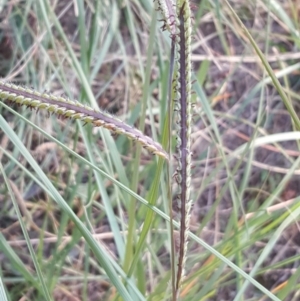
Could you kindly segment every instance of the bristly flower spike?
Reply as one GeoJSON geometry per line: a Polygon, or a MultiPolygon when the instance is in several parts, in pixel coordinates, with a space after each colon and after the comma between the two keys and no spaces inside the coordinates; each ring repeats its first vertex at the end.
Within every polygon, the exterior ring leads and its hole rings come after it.
{"type": "Polygon", "coordinates": [[[31,89],[0,81],[0,100],[7,100],[8,102],[26,106],[27,108],[40,110],[41,109],[45,109],[50,115],[51,113],[65,118],[82,120],[84,124],[89,123],[97,127],[103,127],[116,134],[122,134],[133,140],[138,141],[144,147],[153,154],[157,155],[167,160],[168,160],[168,155],[161,145],[135,128],[130,126],[118,119],[105,112],[97,111],[76,101],[72,101],[68,99],[50,94],[40,93],[31,89]]]}
{"type": "Polygon", "coordinates": [[[191,61],[191,47],[192,29],[190,4],[188,0],[178,0],[176,4],[176,23],[177,27],[176,42],[178,49],[178,70],[177,99],[176,105],[179,110],[177,112],[177,143],[176,147],[177,151],[177,173],[180,177],[177,177],[179,187],[178,192],[180,220],[180,240],[178,260],[178,267],[176,281],[176,290],[178,295],[184,274],[184,270],[186,258],[191,206],[192,201],[190,197],[191,175],[191,134],[192,112],[192,106],[191,102],[192,88],[191,72],[192,68],[191,61]]]}
{"type": "Polygon", "coordinates": [[[191,61],[192,18],[191,13],[191,7],[188,0],[177,0],[175,4],[172,0],[154,0],[157,4],[157,8],[162,14],[164,23],[163,30],[168,30],[177,50],[177,71],[174,75],[173,82],[174,89],[176,96],[174,103],[176,133],[176,148],[177,154],[175,157],[177,162],[176,175],[175,180],[178,185],[178,191],[175,200],[180,203],[174,204],[173,208],[178,208],[178,212],[180,216],[180,228],[178,265],[175,288],[178,296],[184,273],[184,269],[186,258],[191,206],[192,201],[190,197],[191,173],[191,134],[192,112],[192,106],[191,102],[192,88],[191,72],[192,68],[191,61]]]}
{"type": "Polygon", "coordinates": [[[163,32],[165,30],[169,31],[173,38],[176,34],[176,6],[174,2],[174,0],[154,0],[155,5],[156,3],[157,10],[161,13],[162,17],[161,21],[164,22],[162,28],[163,32]]]}

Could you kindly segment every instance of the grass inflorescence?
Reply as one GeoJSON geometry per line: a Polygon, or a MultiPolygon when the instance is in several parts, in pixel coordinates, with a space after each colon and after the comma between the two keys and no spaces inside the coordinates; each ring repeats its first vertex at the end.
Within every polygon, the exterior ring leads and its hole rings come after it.
{"type": "Polygon", "coordinates": [[[10,102],[25,106],[29,108],[38,110],[43,109],[51,113],[67,118],[83,121],[85,124],[90,123],[97,127],[103,127],[116,134],[123,134],[129,138],[139,142],[148,150],[153,154],[160,156],[168,160],[168,156],[160,144],[154,141],[149,137],[146,136],[138,130],[115,118],[107,113],[97,111],[88,106],[75,101],[49,94],[44,93],[40,93],[31,89],[0,81],[0,99],[5,101],[6,100],[10,102]]]}
{"type": "Polygon", "coordinates": [[[176,284],[176,289],[179,290],[182,276],[184,275],[184,268],[187,252],[187,243],[189,226],[191,203],[191,159],[192,155],[191,146],[191,122],[192,124],[191,97],[192,92],[191,85],[191,30],[192,32],[191,15],[189,1],[183,1],[177,4],[178,28],[178,62],[179,66],[178,69],[179,75],[177,89],[176,111],[177,115],[177,143],[176,147],[177,151],[176,157],[178,162],[176,178],[179,186],[179,193],[177,197],[179,201],[180,219],[180,240],[179,255],[178,270],[176,284]]]}

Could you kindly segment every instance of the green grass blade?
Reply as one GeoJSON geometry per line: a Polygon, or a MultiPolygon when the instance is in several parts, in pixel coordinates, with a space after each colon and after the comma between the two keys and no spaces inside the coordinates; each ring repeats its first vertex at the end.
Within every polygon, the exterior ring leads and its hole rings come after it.
{"type": "Polygon", "coordinates": [[[7,242],[5,238],[1,232],[0,235],[0,249],[5,255],[17,271],[22,274],[23,277],[32,284],[35,288],[39,290],[40,289],[38,281],[33,276],[28,270],[26,266],[24,264],[19,257],[7,242]]]}
{"type": "Polygon", "coordinates": [[[232,7],[227,0],[225,0],[225,2],[232,13],[236,20],[247,36],[250,42],[256,53],[259,57],[271,79],[276,89],[281,97],[283,102],[287,109],[297,129],[300,130],[300,122],[299,118],[290,101],[283,89],[274,72],[267,60],[255,41],[246,27],[240,19],[232,7]]]}
{"type": "Polygon", "coordinates": [[[56,189],[43,172],[38,164],[34,161],[32,157],[28,151],[20,141],[16,135],[8,125],[2,116],[0,116],[0,126],[6,135],[11,138],[12,142],[16,145],[28,162],[33,168],[39,176],[45,185],[51,192],[54,197],[54,199],[62,209],[68,214],[70,218],[75,224],[86,240],[90,247],[94,253],[99,263],[104,269],[112,282],[116,287],[119,293],[124,299],[130,301],[131,298],[126,289],[120,280],[109,260],[107,260],[107,256],[104,251],[94,238],[91,233],[62,198],[56,189]]]}
{"type": "Polygon", "coordinates": [[[41,284],[44,297],[46,300],[51,301],[52,299],[49,292],[48,288],[44,279],[43,273],[42,273],[40,265],[35,254],[35,252],[31,244],[29,235],[26,228],[25,224],[16,200],[10,184],[9,181],[6,176],[3,166],[0,161],[0,171],[3,175],[6,186],[12,199],[13,204],[19,221],[23,232],[23,234],[26,240],[28,248],[36,270],[39,282],[41,284]]]}
{"type": "Polygon", "coordinates": [[[0,301],[9,301],[6,294],[5,288],[2,281],[2,279],[0,276],[0,301]]]}
{"type": "MultiPolygon", "coordinates": [[[[140,257],[140,254],[146,238],[147,233],[149,232],[152,220],[153,211],[148,211],[139,240],[137,244],[135,253],[132,261],[133,244],[134,240],[133,237],[135,230],[136,206],[136,199],[132,198],[130,202],[129,213],[129,220],[127,241],[126,254],[126,259],[124,267],[125,271],[127,271],[130,265],[128,276],[130,278],[132,274],[140,257]],[[148,214],[150,215],[148,218],[148,214]]],[[[156,12],[153,10],[149,41],[149,46],[147,54],[148,59],[146,67],[144,84],[143,89],[142,103],[142,107],[140,117],[140,125],[139,129],[143,132],[145,125],[146,115],[147,101],[150,97],[149,92],[150,79],[152,63],[151,58],[153,55],[153,51],[155,43],[156,23],[156,12]]],[[[138,146],[136,151],[137,153],[134,162],[133,166],[133,170],[138,170],[140,163],[141,148],[142,147],[138,146]]],[[[131,187],[133,191],[137,191],[139,177],[139,173],[137,171],[133,176],[132,183],[131,187]]],[[[154,190],[158,188],[159,184],[160,183],[156,181],[160,178],[160,174],[154,181],[155,183],[154,190]]],[[[149,203],[153,205],[156,203],[150,203],[156,200],[150,199],[149,203]]]]}

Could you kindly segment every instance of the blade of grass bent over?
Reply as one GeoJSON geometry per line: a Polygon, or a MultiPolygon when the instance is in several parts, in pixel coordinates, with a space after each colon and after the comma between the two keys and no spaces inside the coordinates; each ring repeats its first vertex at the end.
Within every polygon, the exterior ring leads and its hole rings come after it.
{"type": "Polygon", "coordinates": [[[255,51],[259,57],[267,71],[275,87],[282,99],[287,109],[290,114],[293,121],[298,131],[299,129],[300,131],[300,121],[297,114],[289,100],[282,87],[273,70],[260,49],[256,43],[248,30],[227,0],[224,1],[232,13],[236,20],[244,31],[255,51]]]}

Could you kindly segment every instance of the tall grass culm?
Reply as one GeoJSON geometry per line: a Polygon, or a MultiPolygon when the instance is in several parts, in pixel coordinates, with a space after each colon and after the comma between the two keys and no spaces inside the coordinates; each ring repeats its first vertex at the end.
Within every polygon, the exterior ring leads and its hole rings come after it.
{"type": "MultiPolygon", "coordinates": [[[[241,2],[242,8],[227,1],[202,1],[198,4],[187,0],[99,1],[58,1],[41,0],[16,3],[7,0],[0,8],[3,25],[0,29],[0,54],[2,59],[0,87],[0,292],[1,300],[222,300],[298,300],[299,256],[296,251],[291,256],[273,252],[282,242],[282,238],[293,230],[299,215],[298,196],[283,201],[283,194],[299,174],[299,120],[288,76],[299,68],[299,64],[279,64],[280,72],[274,72],[269,62],[269,38],[262,49],[243,22],[251,5],[241,2]],[[220,70],[225,67],[202,38],[202,21],[213,20],[214,30],[212,36],[217,37],[227,63],[233,59],[228,29],[246,50],[210,98],[206,95],[211,60],[220,70]],[[256,76],[257,82],[235,107],[233,96],[225,92],[245,56],[250,56],[260,68],[256,76]],[[274,86],[281,100],[291,125],[287,131],[271,132],[265,125],[273,122],[274,118],[265,112],[272,106],[264,101],[265,91],[274,86]],[[288,169],[258,162],[256,151],[261,149],[281,155],[288,169]],[[193,52],[200,45],[210,53],[198,66],[193,52]],[[240,143],[227,141],[229,130],[246,142],[240,143]],[[256,117],[248,120],[247,107],[255,102],[256,117]],[[226,95],[223,105],[231,108],[219,111],[220,95],[226,95]],[[265,280],[274,273],[285,273],[269,283],[265,280]],[[288,141],[296,142],[288,150],[281,144],[288,141]],[[253,173],[258,171],[260,179],[253,184],[253,173]],[[240,129],[240,125],[250,130],[248,136],[240,129]],[[207,206],[200,206],[203,195],[207,206]]],[[[268,0],[257,4],[256,13],[266,13],[266,34],[270,34],[273,19],[290,33],[296,46],[299,41],[296,20],[286,13],[278,1],[268,0]]],[[[289,253],[298,248],[289,246],[289,253]]]]}

